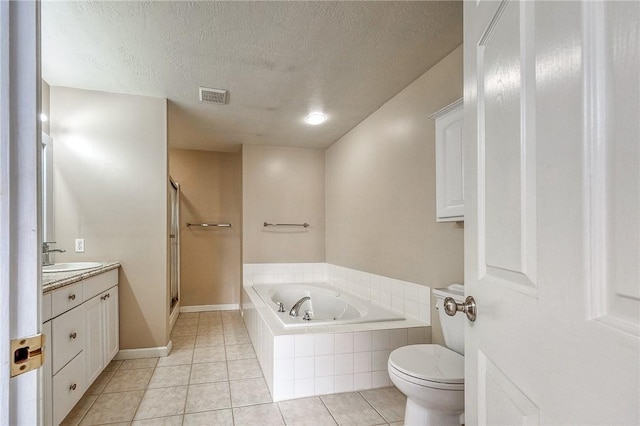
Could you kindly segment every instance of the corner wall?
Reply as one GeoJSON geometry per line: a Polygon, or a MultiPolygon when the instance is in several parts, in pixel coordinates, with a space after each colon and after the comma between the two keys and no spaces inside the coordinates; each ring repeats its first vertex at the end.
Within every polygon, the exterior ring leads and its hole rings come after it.
{"type": "Polygon", "coordinates": [[[56,254],[56,261],[120,261],[119,283],[120,323],[120,349],[130,349],[165,346],[168,341],[168,255],[167,132],[166,103],[165,99],[57,87],[50,87],[51,135],[54,140],[54,190],[56,247],[66,249],[66,253],[56,254]],[[86,252],[74,253],[74,238],[84,238],[86,252]]]}
{"type": "MultiPolygon", "coordinates": [[[[338,141],[326,151],[326,262],[341,266],[438,288],[453,283],[464,283],[463,227],[454,223],[436,223],[435,200],[435,123],[427,116],[463,96],[463,54],[460,46],[338,141]]],[[[443,343],[434,300],[431,301],[434,343],[443,343]]]]}
{"type": "Polygon", "coordinates": [[[310,149],[243,145],[243,161],[243,263],[309,263],[325,261],[325,163],[323,150],[310,149]],[[310,228],[292,227],[263,227],[264,221],[272,223],[310,223],[310,228]]]}

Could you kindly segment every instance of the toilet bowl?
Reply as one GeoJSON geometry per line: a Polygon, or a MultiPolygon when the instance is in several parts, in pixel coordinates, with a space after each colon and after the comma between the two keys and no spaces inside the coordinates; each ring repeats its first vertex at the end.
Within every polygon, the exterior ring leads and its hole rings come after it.
{"type": "Polygon", "coordinates": [[[389,357],[388,369],[391,380],[400,391],[407,396],[404,425],[460,425],[460,416],[464,410],[464,357],[440,345],[429,344],[405,346],[394,350],[389,357]]]}
{"type": "Polygon", "coordinates": [[[443,289],[434,289],[445,342],[448,347],[435,344],[410,345],[398,348],[389,355],[388,370],[391,381],[407,397],[404,425],[444,425],[459,426],[464,412],[464,323],[461,316],[451,317],[445,315],[442,307],[445,297],[452,297],[459,303],[464,297],[463,285],[455,284],[443,289]]]}

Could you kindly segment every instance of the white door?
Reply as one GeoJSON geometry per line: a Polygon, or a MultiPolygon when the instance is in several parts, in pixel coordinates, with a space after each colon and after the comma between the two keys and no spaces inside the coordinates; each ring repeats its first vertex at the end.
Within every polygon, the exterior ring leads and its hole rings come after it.
{"type": "Polygon", "coordinates": [[[40,394],[42,374],[42,368],[11,378],[9,366],[12,359],[10,340],[37,334],[41,330],[40,313],[41,288],[40,283],[40,258],[41,244],[39,216],[39,195],[38,170],[40,147],[39,135],[41,131],[38,118],[40,96],[39,49],[39,2],[32,1],[16,2],[0,1],[0,425],[33,425],[42,423],[42,398],[40,394]]]}
{"type": "Polygon", "coordinates": [[[477,322],[466,322],[466,424],[640,424],[640,363],[639,340],[640,312],[640,28],[640,2],[488,2],[479,0],[464,2],[465,120],[465,293],[474,296],[478,309],[477,322]]]}

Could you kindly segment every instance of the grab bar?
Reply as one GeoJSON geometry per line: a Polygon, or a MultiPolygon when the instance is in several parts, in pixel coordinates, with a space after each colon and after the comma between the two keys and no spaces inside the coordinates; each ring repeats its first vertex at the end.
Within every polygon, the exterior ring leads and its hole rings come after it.
{"type": "Polygon", "coordinates": [[[186,223],[187,227],[193,227],[191,226],[198,227],[231,227],[231,223],[186,223]]]}
{"type": "Polygon", "coordinates": [[[265,227],[270,226],[287,226],[302,227],[307,228],[311,225],[310,224],[306,223],[301,224],[297,224],[277,223],[275,224],[264,222],[263,226],[265,227]]]}

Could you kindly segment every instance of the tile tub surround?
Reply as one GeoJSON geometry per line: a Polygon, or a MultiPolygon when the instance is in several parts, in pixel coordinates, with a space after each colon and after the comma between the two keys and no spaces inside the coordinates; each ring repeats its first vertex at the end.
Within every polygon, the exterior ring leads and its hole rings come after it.
{"type": "Polygon", "coordinates": [[[391,385],[387,370],[387,363],[390,352],[396,348],[410,344],[431,342],[431,330],[429,326],[429,288],[373,275],[323,264],[281,264],[257,265],[245,265],[243,296],[244,319],[274,401],[385,387],[391,385]],[[391,298],[395,284],[398,299],[402,293],[402,304],[405,305],[405,295],[414,301],[423,300],[427,322],[408,315],[405,321],[353,324],[336,326],[300,328],[285,330],[250,286],[254,283],[275,283],[293,279],[302,282],[322,281],[324,279],[335,286],[338,282],[342,289],[351,288],[362,294],[367,288],[369,296],[388,289],[391,298]],[[328,277],[327,271],[333,271],[337,278],[328,277]],[[348,275],[354,282],[341,277],[348,275]]]}
{"type": "Polygon", "coordinates": [[[168,357],[114,361],[109,365],[63,422],[63,425],[117,424],[130,425],[275,425],[326,424],[354,424],[363,425],[394,424],[403,420],[405,397],[394,387],[272,403],[262,373],[257,377],[232,379],[231,366],[235,361],[257,360],[251,344],[232,344],[224,342],[227,335],[234,335],[236,339],[247,332],[238,311],[224,312],[182,313],[178,320],[180,326],[171,337],[175,344],[174,352],[168,357]],[[204,335],[218,342],[215,346],[198,346],[197,337],[204,335]]]}

